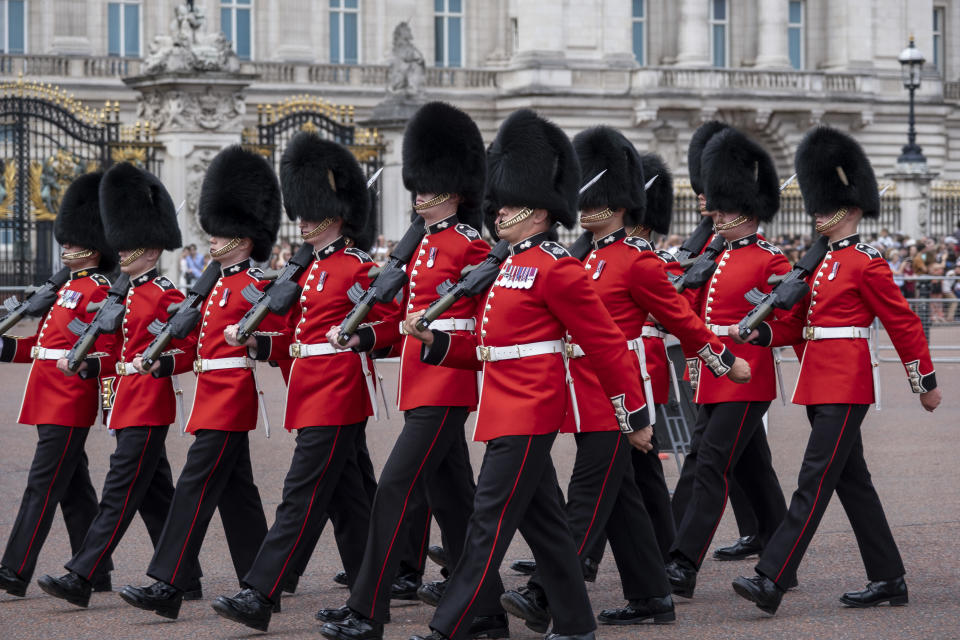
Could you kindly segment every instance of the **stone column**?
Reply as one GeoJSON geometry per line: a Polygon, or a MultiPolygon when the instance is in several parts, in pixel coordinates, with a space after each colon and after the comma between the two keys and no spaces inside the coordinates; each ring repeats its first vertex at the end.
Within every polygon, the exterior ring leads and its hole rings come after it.
{"type": "Polygon", "coordinates": [[[689,67],[710,66],[711,62],[710,49],[709,17],[709,3],[705,0],[680,0],[678,27],[678,50],[676,60],[676,65],[689,67]]]}
{"type": "Polygon", "coordinates": [[[939,174],[928,171],[926,164],[912,165],[898,163],[895,171],[884,176],[894,181],[900,201],[901,218],[900,223],[900,231],[912,238],[917,239],[928,235],[928,220],[930,200],[930,183],[939,174]]]}
{"type": "Polygon", "coordinates": [[[756,61],[756,68],[789,68],[790,64],[788,48],[788,2],[784,0],[758,0],[757,24],[758,28],[758,47],[756,61]]]}

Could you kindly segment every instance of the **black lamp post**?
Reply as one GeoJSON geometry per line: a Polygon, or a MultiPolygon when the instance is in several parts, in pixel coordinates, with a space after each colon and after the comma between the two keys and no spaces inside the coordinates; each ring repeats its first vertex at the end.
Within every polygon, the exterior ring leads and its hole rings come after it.
{"type": "Polygon", "coordinates": [[[914,93],[921,85],[921,72],[925,59],[920,50],[915,47],[914,39],[911,35],[908,47],[901,52],[898,58],[901,68],[904,87],[909,91],[909,115],[908,144],[902,147],[902,153],[898,159],[898,163],[913,164],[927,162],[920,146],[916,144],[915,114],[914,105],[914,93]]]}

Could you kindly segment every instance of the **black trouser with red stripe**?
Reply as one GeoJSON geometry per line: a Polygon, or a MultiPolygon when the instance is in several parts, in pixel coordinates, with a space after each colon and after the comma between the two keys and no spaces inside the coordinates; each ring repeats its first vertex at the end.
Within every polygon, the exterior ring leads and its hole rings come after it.
{"type": "Polygon", "coordinates": [[[67,569],[76,573],[89,581],[105,562],[109,562],[113,552],[135,515],[139,511],[154,545],[159,541],[174,492],[170,467],[166,457],[165,442],[169,425],[130,427],[115,430],[116,448],[110,459],[110,466],[105,479],[98,513],[89,528],[81,547],[66,565],[67,569]]]}
{"type": "MultiPolygon", "coordinates": [[[[608,535],[620,576],[625,599],[630,600],[665,596],[671,592],[653,528],[642,497],[633,479],[633,470],[630,452],[633,448],[625,436],[617,431],[575,433],[577,452],[566,497],[565,516],[580,558],[608,535]]],[[[539,576],[535,574],[530,580],[531,584],[543,589],[539,576]]]]}
{"type": "MultiPolygon", "coordinates": [[[[412,522],[410,502],[420,484],[426,491],[428,503],[445,537],[445,548],[452,566],[456,566],[463,552],[468,523],[473,509],[475,488],[472,471],[464,442],[464,424],[469,412],[468,407],[419,407],[405,412],[404,426],[382,471],[373,506],[363,563],[347,604],[350,608],[366,618],[384,622],[389,612],[391,583],[405,554],[411,526],[424,527],[423,521],[412,522]]],[[[502,587],[498,575],[478,601],[476,615],[495,615],[503,612],[498,600],[502,587]]]]}
{"type": "Polygon", "coordinates": [[[761,523],[760,532],[774,532],[786,513],[786,504],[772,465],[764,457],[763,449],[765,442],[762,418],[769,406],[770,401],[744,402],[703,404],[698,420],[705,422],[699,444],[690,498],[683,516],[679,522],[677,534],[671,554],[682,556],[699,568],[703,560],[724,512],[729,495],[730,479],[734,477],[748,496],[761,523]]]}
{"type": "Polygon", "coordinates": [[[207,528],[215,510],[219,511],[228,546],[238,579],[248,571],[266,532],[267,527],[259,492],[253,478],[249,449],[249,432],[225,431],[201,429],[194,432],[195,440],[189,448],[186,461],[178,479],[168,516],[147,573],[152,578],[172,585],[181,590],[191,588],[194,578],[193,571],[207,528]]]}
{"type": "MultiPolygon", "coordinates": [[[[45,424],[37,425],[38,441],[19,510],[10,533],[1,564],[15,573],[23,580],[29,581],[32,577],[40,550],[51,527],[57,505],[60,505],[73,553],[79,549],[86,533],[97,512],[96,494],[90,479],[84,446],[90,429],[86,427],[73,427],[45,424]]],[[[112,562],[107,562],[100,567],[103,574],[113,569],[112,562]]]]}
{"type": "Polygon", "coordinates": [[[464,552],[455,568],[430,625],[435,630],[454,640],[466,637],[473,617],[479,614],[476,603],[492,581],[499,582],[498,570],[515,532],[518,528],[534,554],[542,587],[551,606],[554,634],[569,635],[588,633],[596,628],[575,544],[558,496],[560,492],[550,452],[556,433],[530,436],[504,436],[488,441],[478,479],[473,514],[470,519],[464,552]]]}
{"type": "MultiPolygon", "coordinates": [[[[357,463],[357,431],[363,429],[365,421],[348,425],[307,427],[297,430],[297,441],[290,467],[284,482],[282,501],[277,508],[274,522],[264,538],[254,561],[242,579],[243,584],[256,590],[273,601],[279,600],[285,576],[294,570],[301,552],[300,545],[315,542],[310,532],[321,528],[330,504],[337,503],[347,534],[364,542],[368,530],[370,506],[357,463]]],[[[348,579],[355,577],[363,557],[358,553],[343,558],[348,579]]]]}
{"type": "Polygon", "coordinates": [[[853,529],[869,581],[890,580],[903,575],[906,571],[865,462],[860,427],[870,405],[827,404],[807,406],[807,415],[812,427],[798,479],[798,487],[793,494],[787,515],[766,546],[756,567],[756,571],[782,586],[790,584],[795,578],[797,569],[835,490],[853,529]]]}

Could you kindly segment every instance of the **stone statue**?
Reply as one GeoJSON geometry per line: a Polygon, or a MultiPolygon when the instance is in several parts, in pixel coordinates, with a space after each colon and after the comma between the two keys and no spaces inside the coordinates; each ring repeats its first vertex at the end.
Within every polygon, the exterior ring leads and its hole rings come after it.
{"type": "Polygon", "coordinates": [[[425,77],[425,62],[422,54],[413,43],[413,33],[408,23],[405,21],[398,24],[393,33],[393,44],[389,66],[387,91],[389,99],[404,101],[417,101],[422,97],[423,91],[422,87],[425,77]]]}
{"type": "Polygon", "coordinates": [[[146,75],[175,72],[218,71],[235,72],[239,71],[239,61],[229,42],[222,32],[210,33],[202,31],[205,24],[205,16],[202,9],[194,7],[193,2],[176,6],[174,18],[169,25],[170,35],[162,34],[155,36],[149,47],[149,52],[142,66],[142,73],[146,75]]]}

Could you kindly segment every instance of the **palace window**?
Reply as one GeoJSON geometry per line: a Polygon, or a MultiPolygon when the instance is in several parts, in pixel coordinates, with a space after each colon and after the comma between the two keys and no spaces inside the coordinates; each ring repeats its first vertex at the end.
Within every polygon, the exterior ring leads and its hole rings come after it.
{"type": "Polygon", "coordinates": [[[945,7],[941,6],[934,6],[933,11],[933,28],[932,32],[933,40],[933,66],[941,76],[944,76],[945,51],[944,46],[945,12],[945,7]]]}
{"type": "Polygon", "coordinates": [[[11,54],[25,54],[26,31],[25,26],[26,4],[25,0],[0,0],[0,52],[11,54]]]}
{"type": "Polygon", "coordinates": [[[435,67],[463,67],[463,0],[434,0],[435,10],[434,16],[435,60],[435,67]]]}
{"type": "Polygon", "coordinates": [[[646,0],[632,0],[632,44],[634,57],[639,65],[645,65],[646,29],[646,0]]]}
{"type": "Polygon", "coordinates": [[[728,67],[729,47],[728,29],[729,21],[727,0],[711,0],[710,21],[710,41],[712,56],[712,63],[714,67],[728,67]]]}
{"type": "Polygon", "coordinates": [[[805,65],[804,30],[804,2],[801,0],[790,0],[788,12],[788,51],[790,63],[793,68],[799,70],[803,69],[805,65]]]}
{"type": "Polygon", "coordinates": [[[251,60],[253,48],[252,37],[252,8],[253,0],[220,0],[220,28],[232,46],[238,57],[243,60],[251,60]]]}
{"type": "Polygon", "coordinates": [[[359,64],[359,0],[329,0],[330,54],[330,62],[334,64],[359,64]]]}
{"type": "Polygon", "coordinates": [[[140,57],[140,5],[139,1],[124,0],[120,1],[109,2],[107,6],[108,20],[108,55],[126,57],[140,57]]]}

